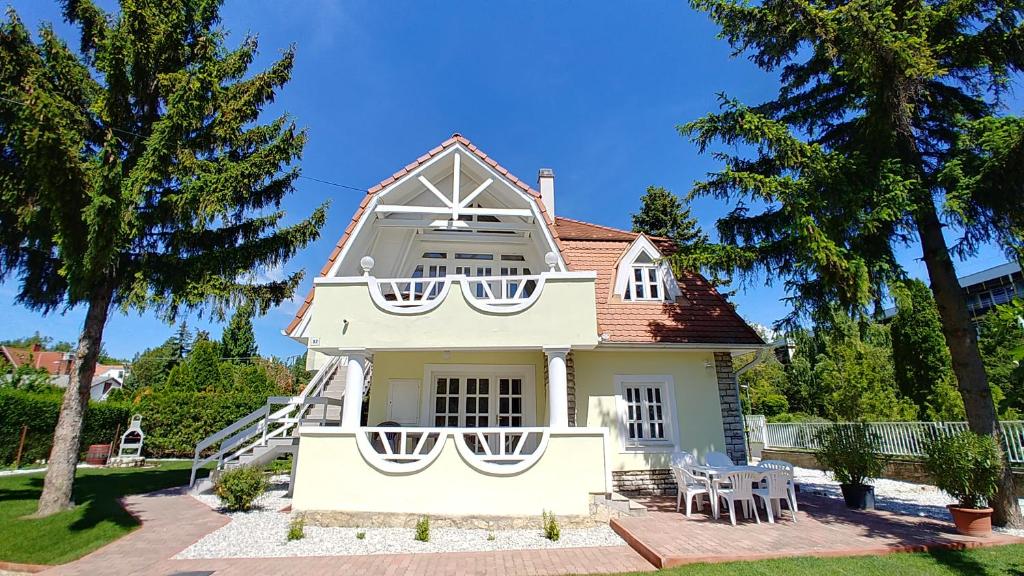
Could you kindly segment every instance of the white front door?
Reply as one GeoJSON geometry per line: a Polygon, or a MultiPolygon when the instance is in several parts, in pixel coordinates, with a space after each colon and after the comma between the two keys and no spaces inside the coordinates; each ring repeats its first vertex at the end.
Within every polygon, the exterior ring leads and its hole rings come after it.
{"type": "Polygon", "coordinates": [[[395,379],[389,381],[388,420],[404,426],[413,426],[418,425],[420,405],[420,392],[421,384],[419,380],[409,379],[395,379]]]}

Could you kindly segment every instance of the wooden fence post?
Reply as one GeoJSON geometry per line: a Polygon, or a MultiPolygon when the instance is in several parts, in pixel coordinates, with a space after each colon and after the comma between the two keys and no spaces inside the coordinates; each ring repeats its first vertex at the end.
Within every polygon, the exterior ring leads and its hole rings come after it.
{"type": "Polygon", "coordinates": [[[21,431],[19,443],[14,464],[14,469],[18,469],[20,467],[20,463],[23,452],[24,445],[26,438],[27,429],[27,425],[23,425],[21,431]]]}
{"type": "Polygon", "coordinates": [[[118,423],[115,429],[115,433],[109,449],[108,454],[106,460],[104,464],[105,466],[109,464],[109,461],[117,445],[117,442],[119,438],[120,427],[120,423],[118,423]]]}

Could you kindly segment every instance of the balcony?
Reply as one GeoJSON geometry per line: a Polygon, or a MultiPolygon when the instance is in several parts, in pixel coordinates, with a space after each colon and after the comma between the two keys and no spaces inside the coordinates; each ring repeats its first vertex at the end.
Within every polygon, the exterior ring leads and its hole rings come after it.
{"type": "Polygon", "coordinates": [[[597,344],[595,274],[587,272],[547,272],[537,275],[475,277],[456,275],[434,278],[376,278],[372,276],[321,278],[316,279],[309,323],[302,329],[311,349],[331,353],[338,350],[371,349],[379,350],[481,348],[534,348],[548,346],[592,347],[597,344]]]}
{"type": "Polygon", "coordinates": [[[495,517],[538,516],[542,510],[573,517],[589,517],[593,495],[603,496],[611,491],[611,475],[607,451],[607,430],[603,428],[363,428],[353,430],[302,427],[293,506],[296,511],[342,511],[353,513],[495,517]]]}

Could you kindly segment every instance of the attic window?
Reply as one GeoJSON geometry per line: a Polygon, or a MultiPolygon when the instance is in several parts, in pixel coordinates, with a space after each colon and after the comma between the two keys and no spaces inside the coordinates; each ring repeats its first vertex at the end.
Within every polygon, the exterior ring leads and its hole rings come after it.
{"type": "Polygon", "coordinates": [[[660,271],[657,266],[652,263],[636,263],[632,266],[630,279],[624,297],[625,300],[638,300],[655,301],[663,299],[662,282],[660,271]]]}

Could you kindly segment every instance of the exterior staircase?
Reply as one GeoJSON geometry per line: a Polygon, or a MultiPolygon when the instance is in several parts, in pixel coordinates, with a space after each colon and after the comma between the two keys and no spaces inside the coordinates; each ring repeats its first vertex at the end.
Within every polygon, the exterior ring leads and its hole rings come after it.
{"type": "Polygon", "coordinates": [[[210,475],[212,479],[221,471],[244,465],[264,466],[283,454],[296,454],[298,447],[298,429],[300,425],[340,426],[345,384],[346,358],[333,356],[314,376],[298,396],[276,396],[268,398],[266,404],[196,444],[190,481],[190,487],[196,487],[196,476],[199,469],[211,462],[217,462],[216,470],[210,475]]]}

